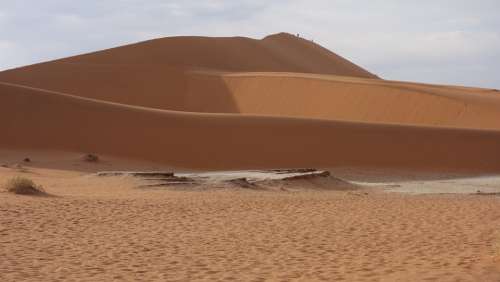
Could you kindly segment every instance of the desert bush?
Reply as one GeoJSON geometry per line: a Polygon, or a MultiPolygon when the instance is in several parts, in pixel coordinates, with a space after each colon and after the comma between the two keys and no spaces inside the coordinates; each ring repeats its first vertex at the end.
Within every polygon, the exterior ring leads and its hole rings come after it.
{"type": "Polygon", "coordinates": [[[12,193],[22,195],[40,195],[45,194],[45,193],[44,189],[40,186],[35,184],[32,180],[24,177],[14,177],[7,181],[5,185],[6,191],[12,193]]]}
{"type": "Polygon", "coordinates": [[[89,162],[97,162],[99,161],[99,157],[97,155],[93,154],[89,154],[91,153],[87,154],[83,157],[83,159],[84,161],[89,162]]]}

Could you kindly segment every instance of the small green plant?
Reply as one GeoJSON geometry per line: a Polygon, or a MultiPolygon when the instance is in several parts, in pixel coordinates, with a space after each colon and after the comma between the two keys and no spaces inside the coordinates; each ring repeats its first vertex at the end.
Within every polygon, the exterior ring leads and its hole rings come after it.
{"type": "Polygon", "coordinates": [[[6,191],[12,193],[22,195],[42,195],[46,194],[44,190],[41,186],[37,185],[30,179],[23,177],[14,177],[7,181],[5,185],[6,191]]]}

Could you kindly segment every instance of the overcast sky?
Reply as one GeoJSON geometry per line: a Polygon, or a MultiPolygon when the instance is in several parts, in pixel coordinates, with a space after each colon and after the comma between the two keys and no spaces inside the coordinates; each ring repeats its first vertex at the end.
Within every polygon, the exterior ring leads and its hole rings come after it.
{"type": "Polygon", "coordinates": [[[0,0],[0,69],[6,69],[33,63],[159,37],[181,35],[228,36],[245,36],[261,38],[269,34],[284,31],[301,35],[322,45],[386,79],[403,80],[500,88],[500,0],[292,0],[288,1],[274,0],[186,0],[182,1],[166,0],[91,0],[79,1],[57,0],[0,0]]]}

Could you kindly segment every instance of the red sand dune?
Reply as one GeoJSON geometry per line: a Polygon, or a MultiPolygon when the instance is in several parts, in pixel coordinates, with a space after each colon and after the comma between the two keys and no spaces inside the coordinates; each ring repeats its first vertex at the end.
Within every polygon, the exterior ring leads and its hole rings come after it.
{"type": "Polygon", "coordinates": [[[197,89],[196,81],[192,84],[190,70],[243,71],[265,71],[318,73],[375,78],[375,76],[342,58],[308,41],[285,34],[278,34],[259,40],[239,38],[176,37],[153,40],[103,51],[0,72],[0,81],[16,83],[86,97],[135,105],[166,109],[189,111],[198,111],[191,108],[187,96],[196,99],[210,99],[206,111],[217,112],[236,112],[230,95],[219,82],[200,93],[193,93],[192,88],[197,89]]]}
{"type": "Polygon", "coordinates": [[[427,169],[448,169],[485,171],[498,171],[500,167],[500,158],[491,152],[499,152],[500,131],[431,128],[332,121],[276,117],[191,113],[151,109],[86,99],[42,90],[4,84],[0,84],[2,101],[0,105],[2,133],[9,137],[0,139],[1,146],[20,148],[53,149],[84,152],[89,151],[161,162],[181,167],[219,169],[253,168],[257,167],[338,166],[373,166],[427,169]]]}
{"type": "Polygon", "coordinates": [[[49,149],[100,153],[155,161],[186,168],[229,169],[265,167],[330,166],[366,166],[494,172],[500,171],[500,121],[500,96],[496,90],[451,86],[443,86],[381,80],[359,67],[313,43],[287,34],[277,34],[264,39],[181,37],[160,39],[6,71],[0,73],[0,127],[4,137],[0,139],[0,146],[10,148],[49,149]]]}

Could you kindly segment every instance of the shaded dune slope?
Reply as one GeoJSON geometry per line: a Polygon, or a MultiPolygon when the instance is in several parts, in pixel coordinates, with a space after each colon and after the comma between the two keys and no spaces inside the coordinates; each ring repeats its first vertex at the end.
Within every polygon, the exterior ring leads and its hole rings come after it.
{"type": "Polygon", "coordinates": [[[1,83],[0,91],[0,127],[5,138],[0,139],[0,146],[11,148],[50,149],[108,154],[132,158],[152,160],[182,167],[212,169],[266,168],[310,166],[316,167],[339,166],[373,166],[493,172],[500,172],[500,158],[491,152],[500,152],[500,131],[453,129],[372,124],[278,117],[217,114],[187,113],[144,108],[93,100],[37,89],[1,83]]]}

